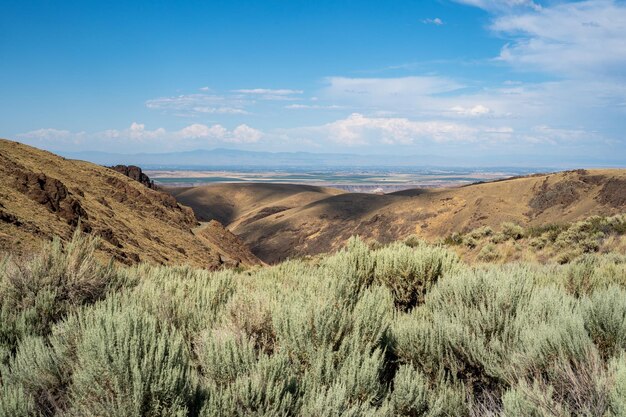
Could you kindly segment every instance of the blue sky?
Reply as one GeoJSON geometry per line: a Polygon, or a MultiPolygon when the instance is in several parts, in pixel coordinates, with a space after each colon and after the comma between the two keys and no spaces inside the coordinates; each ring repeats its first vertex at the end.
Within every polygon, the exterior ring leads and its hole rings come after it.
{"type": "Polygon", "coordinates": [[[276,150],[373,154],[431,154],[506,164],[626,165],[626,2],[613,0],[567,2],[519,0],[259,1],[16,1],[0,0],[0,135],[54,151],[162,152],[222,147],[252,150],[276,150]]]}

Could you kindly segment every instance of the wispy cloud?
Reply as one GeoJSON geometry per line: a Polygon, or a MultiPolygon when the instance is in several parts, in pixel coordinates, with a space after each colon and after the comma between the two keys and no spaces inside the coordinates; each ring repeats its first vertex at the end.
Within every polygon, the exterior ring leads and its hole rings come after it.
{"type": "Polygon", "coordinates": [[[254,89],[243,89],[233,90],[233,92],[245,94],[266,95],[272,95],[285,96],[289,95],[302,94],[304,90],[282,89],[274,89],[256,88],[254,89]]]}
{"type": "Polygon", "coordinates": [[[38,141],[39,140],[46,139],[56,141],[77,141],[82,139],[86,136],[86,132],[73,132],[68,130],[51,128],[42,128],[17,135],[19,139],[32,140],[38,141]]]}
{"type": "Polygon", "coordinates": [[[450,109],[457,114],[464,116],[469,116],[474,117],[483,116],[492,112],[488,107],[479,104],[472,107],[455,106],[450,109]]]}
{"type": "Polygon", "coordinates": [[[437,76],[410,76],[408,77],[384,78],[365,78],[329,77],[325,79],[326,85],[321,92],[320,96],[324,99],[337,105],[351,107],[357,111],[366,109],[371,110],[398,112],[413,109],[420,104],[439,94],[448,93],[464,88],[463,84],[449,78],[437,76]]]}
{"type": "Polygon", "coordinates": [[[502,49],[499,59],[520,69],[545,71],[558,76],[571,77],[591,77],[595,79],[608,76],[626,79],[626,41],[626,4],[610,0],[596,0],[560,4],[542,9],[540,13],[521,13],[509,14],[497,17],[490,28],[498,33],[511,36],[513,40],[502,49]]]}
{"type": "Polygon", "coordinates": [[[481,8],[486,10],[495,11],[500,11],[509,10],[515,8],[528,8],[537,11],[542,10],[542,6],[532,0],[453,0],[460,3],[481,8]]]}
{"type": "Polygon", "coordinates": [[[329,110],[336,110],[345,108],[343,106],[335,105],[331,105],[309,104],[301,104],[297,103],[295,104],[291,104],[284,107],[287,109],[298,109],[329,110]]]}
{"type": "Polygon", "coordinates": [[[248,114],[247,110],[245,110],[245,106],[250,104],[249,102],[240,98],[225,97],[219,95],[198,93],[196,94],[190,94],[167,97],[163,97],[147,100],[145,104],[148,109],[157,110],[175,114],[188,116],[202,114],[233,114],[237,115],[248,114]]]}
{"type": "Polygon", "coordinates": [[[326,91],[345,96],[363,95],[374,97],[387,97],[391,96],[395,97],[407,95],[419,96],[435,94],[453,91],[465,87],[453,79],[437,76],[410,76],[408,77],[384,78],[363,78],[331,77],[325,78],[328,85],[326,91]]]}
{"type": "Polygon", "coordinates": [[[242,89],[232,90],[233,93],[235,93],[246,96],[251,96],[257,99],[274,101],[295,100],[297,95],[298,96],[304,93],[304,90],[284,89],[278,89],[256,88],[251,89],[242,89]]]}
{"type": "Polygon", "coordinates": [[[443,20],[441,18],[435,17],[437,18],[430,18],[422,19],[421,22],[425,24],[429,24],[433,25],[440,26],[444,24],[443,20]]]}

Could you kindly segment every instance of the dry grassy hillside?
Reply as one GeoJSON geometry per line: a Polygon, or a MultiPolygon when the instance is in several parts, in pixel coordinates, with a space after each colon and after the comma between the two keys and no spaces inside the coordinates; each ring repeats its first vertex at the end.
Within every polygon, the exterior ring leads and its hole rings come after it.
{"type": "Polygon", "coordinates": [[[85,162],[70,160],[15,142],[0,139],[0,250],[21,254],[30,252],[56,235],[67,241],[79,223],[84,231],[101,237],[103,241],[102,250],[120,262],[128,264],[145,261],[167,264],[187,264],[214,269],[225,263],[250,265],[260,263],[238,238],[217,224],[194,231],[198,225],[191,209],[178,204],[173,197],[165,193],[149,189],[140,183],[110,169],[85,162]]]}
{"type": "Polygon", "coordinates": [[[243,183],[236,183],[232,184],[219,184],[204,186],[166,189],[181,203],[192,206],[198,219],[202,221],[215,220],[233,227],[242,224],[249,224],[271,214],[276,214],[289,209],[305,206],[310,203],[343,193],[343,191],[335,189],[308,185],[243,183]]]}
{"type": "MultiPolygon", "coordinates": [[[[282,194],[273,198],[264,184],[246,184],[245,199],[233,198],[240,194],[241,184],[227,184],[187,189],[178,194],[178,198],[202,215],[207,210],[218,214],[222,210],[232,215],[223,218],[228,228],[243,239],[260,258],[268,262],[276,262],[289,257],[329,252],[340,248],[351,235],[357,235],[382,242],[389,242],[415,235],[431,240],[486,225],[498,229],[503,222],[511,222],[526,226],[533,226],[574,221],[593,215],[610,215],[622,212],[626,209],[626,170],[579,170],[545,175],[537,175],[474,185],[452,189],[412,190],[385,195],[341,193],[311,200],[293,206],[281,203],[291,198],[282,194]],[[261,203],[255,202],[255,188],[261,188],[261,203]],[[216,195],[229,201],[222,208],[216,195]],[[246,201],[240,207],[238,201],[246,201]],[[258,205],[262,210],[253,210],[258,205]]],[[[295,185],[289,186],[293,197],[305,189],[295,185]]]]}

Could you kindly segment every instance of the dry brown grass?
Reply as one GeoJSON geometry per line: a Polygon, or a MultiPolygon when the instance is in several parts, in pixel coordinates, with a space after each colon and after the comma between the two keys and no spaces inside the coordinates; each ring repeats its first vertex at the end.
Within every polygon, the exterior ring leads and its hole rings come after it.
{"type": "MultiPolygon", "coordinates": [[[[455,232],[467,232],[483,226],[498,228],[507,221],[527,227],[560,222],[572,222],[594,215],[611,215],[626,211],[626,199],[621,198],[620,187],[626,189],[626,170],[608,170],[571,171],[547,175],[537,175],[443,190],[427,190],[417,193],[396,193],[385,195],[346,193],[325,196],[326,191],[310,196],[305,186],[289,185],[287,191],[269,190],[267,184],[225,184],[187,189],[176,195],[198,213],[228,216],[228,227],[245,241],[260,258],[271,263],[287,258],[331,252],[341,248],[351,236],[358,235],[365,239],[388,243],[414,235],[432,241],[455,232]]],[[[519,253],[513,245],[505,249],[504,259],[524,259],[529,254],[519,253]]]]}
{"type": "Polygon", "coordinates": [[[68,242],[79,221],[85,232],[101,237],[102,243],[99,253],[103,259],[112,256],[116,261],[127,264],[145,261],[162,264],[185,264],[212,269],[219,268],[226,258],[247,266],[259,262],[233,235],[221,228],[221,236],[230,238],[222,244],[214,226],[210,240],[196,236],[193,232],[197,222],[191,210],[177,203],[170,195],[150,189],[110,169],[86,162],[70,160],[15,142],[0,140],[0,250],[18,254],[31,252],[56,235],[68,242]]]}

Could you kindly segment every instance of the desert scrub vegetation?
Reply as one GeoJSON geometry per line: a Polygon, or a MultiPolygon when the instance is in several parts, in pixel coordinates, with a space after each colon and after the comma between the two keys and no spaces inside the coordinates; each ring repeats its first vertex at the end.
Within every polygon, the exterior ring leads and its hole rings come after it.
{"type": "MultiPolygon", "coordinates": [[[[93,257],[97,241],[78,233],[67,246],[55,241],[33,257],[0,261],[0,283],[2,360],[0,364],[0,416],[476,416],[622,416],[626,411],[626,255],[591,252],[568,263],[465,264],[451,249],[414,240],[373,248],[355,237],[338,253],[309,261],[291,260],[276,266],[243,271],[228,270],[213,272],[189,268],[148,265],[125,267],[101,263],[93,257]]],[[[480,242],[499,233],[484,229],[471,236],[480,242]]]]}
{"type": "Polygon", "coordinates": [[[465,261],[492,262],[528,261],[569,263],[589,253],[625,252],[626,248],[626,215],[623,214],[609,217],[593,216],[585,220],[569,224],[550,224],[525,228],[513,223],[503,223],[497,232],[488,227],[477,228],[466,233],[454,233],[441,240],[443,244],[453,248],[465,261]]]}

